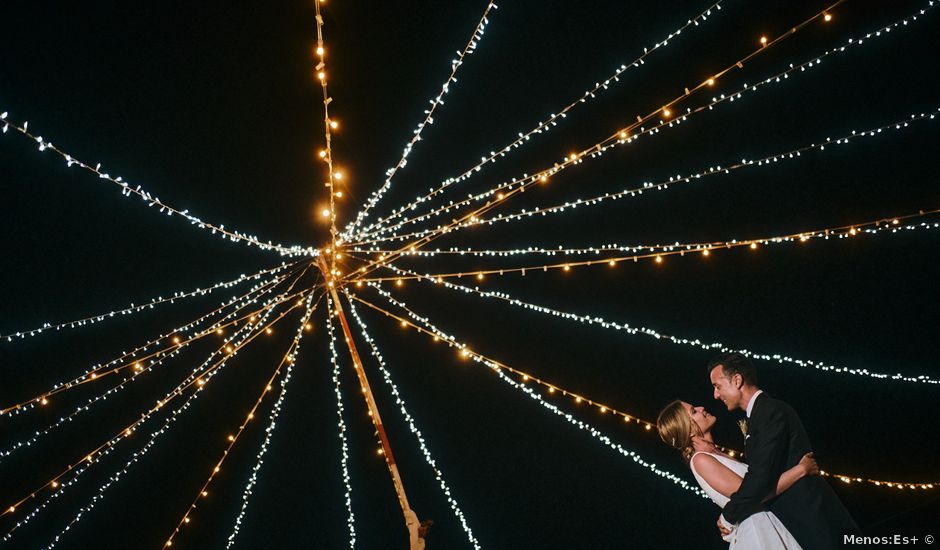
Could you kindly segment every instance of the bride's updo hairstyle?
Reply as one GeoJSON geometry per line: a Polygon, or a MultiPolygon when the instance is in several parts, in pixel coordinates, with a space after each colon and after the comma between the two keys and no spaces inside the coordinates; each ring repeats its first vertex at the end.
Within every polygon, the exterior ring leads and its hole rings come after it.
{"type": "Polygon", "coordinates": [[[694,453],[692,442],[692,433],[702,431],[693,422],[687,410],[680,400],[675,400],[666,405],[659,414],[657,421],[658,432],[663,441],[680,452],[685,462],[689,462],[694,453]]]}

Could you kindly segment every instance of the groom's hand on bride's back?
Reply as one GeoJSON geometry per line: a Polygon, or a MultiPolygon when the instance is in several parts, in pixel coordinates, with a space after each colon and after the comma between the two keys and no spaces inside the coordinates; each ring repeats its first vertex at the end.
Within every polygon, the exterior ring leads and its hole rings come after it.
{"type": "Polygon", "coordinates": [[[806,477],[820,475],[820,469],[814,457],[814,452],[809,452],[802,457],[798,465],[803,468],[806,477]]]}

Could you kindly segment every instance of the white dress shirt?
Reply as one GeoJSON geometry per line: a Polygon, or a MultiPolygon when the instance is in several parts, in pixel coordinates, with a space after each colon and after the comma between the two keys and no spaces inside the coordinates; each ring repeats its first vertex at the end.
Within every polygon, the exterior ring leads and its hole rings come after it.
{"type": "Polygon", "coordinates": [[[762,394],[762,390],[758,390],[750,399],[746,408],[746,416],[749,418],[754,405],[754,403],[758,395],[762,394]]]}

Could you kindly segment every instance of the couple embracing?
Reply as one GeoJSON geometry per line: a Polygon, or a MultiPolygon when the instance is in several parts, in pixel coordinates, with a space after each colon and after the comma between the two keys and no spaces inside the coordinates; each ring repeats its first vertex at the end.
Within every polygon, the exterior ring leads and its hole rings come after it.
{"type": "Polygon", "coordinates": [[[819,474],[809,438],[796,412],[789,405],[762,392],[758,387],[756,369],[748,358],[736,352],[717,356],[707,367],[715,398],[723,402],[729,411],[744,410],[747,419],[739,423],[745,438],[746,464],[719,451],[713,442],[711,430],[717,419],[702,408],[678,400],[666,405],[657,421],[659,433],[664,442],[679,450],[691,468],[695,478],[705,492],[722,510],[717,523],[723,539],[730,542],[733,550],[805,549],[809,550],[839,548],[845,534],[859,534],[859,529],[830,486],[819,474]]]}

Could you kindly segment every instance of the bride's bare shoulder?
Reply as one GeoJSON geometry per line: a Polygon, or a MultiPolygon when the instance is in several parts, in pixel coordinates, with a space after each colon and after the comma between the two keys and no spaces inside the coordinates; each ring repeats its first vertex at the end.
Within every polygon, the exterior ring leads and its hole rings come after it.
{"type": "Polygon", "coordinates": [[[729,497],[739,488],[742,478],[721,462],[718,458],[711,454],[707,453],[698,453],[691,458],[690,462],[695,472],[709,484],[714,489],[725,496],[729,497]]]}
{"type": "Polygon", "coordinates": [[[719,460],[715,456],[708,452],[697,452],[690,458],[690,464],[695,467],[696,470],[700,470],[703,468],[709,468],[716,464],[721,465],[719,460]]]}

